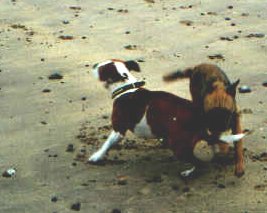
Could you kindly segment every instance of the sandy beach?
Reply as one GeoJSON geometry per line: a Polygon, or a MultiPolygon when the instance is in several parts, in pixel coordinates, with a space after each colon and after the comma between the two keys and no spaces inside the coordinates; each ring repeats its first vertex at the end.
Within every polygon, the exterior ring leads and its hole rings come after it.
{"type": "Polygon", "coordinates": [[[0,170],[1,174],[11,167],[17,169],[14,177],[0,177],[0,212],[17,213],[65,213],[78,211],[82,213],[172,213],[176,212],[197,213],[267,213],[267,208],[267,87],[262,85],[267,79],[267,0],[216,1],[206,0],[173,1],[161,0],[106,1],[102,0],[94,1],[70,0],[63,1],[35,0],[0,0],[0,170]],[[189,166],[174,159],[171,150],[162,147],[158,141],[139,139],[130,133],[118,146],[114,147],[101,165],[93,165],[86,163],[86,159],[103,143],[111,130],[110,117],[112,106],[110,95],[104,88],[91,74],[92,65],[110,58],[139,60],[141,72],[134,75],[139,79],[145,79],[147,88],[153,90],[163,90],[190,99],[188,80],[166,83],[162,81],[162,76],[167,73],[205,62],[216,64],[222,68],[232,81],[241,80],[240,86],[247,85],[252,89],[251,93],[237,93],[237,101],[243,114],[242,119],[243,128],[253,130],[253,134],[246,137],[244,142],[246,167],[245,174],[241,179],[234,176],[234,166],[231,152],[226,161],[216,161],[207,163],[198,177],[188,180],[182,179],[178,174],[189,166]],[[77,159],[77,153],[84,146],[85,155],[77,159]]]}

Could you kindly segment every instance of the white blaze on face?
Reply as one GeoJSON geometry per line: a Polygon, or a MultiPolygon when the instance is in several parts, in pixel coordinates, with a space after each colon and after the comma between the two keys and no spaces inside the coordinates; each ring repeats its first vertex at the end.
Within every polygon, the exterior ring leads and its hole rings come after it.
{"type": "Polygon", "coordinates": [[[117,61],[115,62],[114,63],[115,67],[116,67],[119,74],[123,77],[127,76],[128,80],[127,78],[127,82],[131,83],[132,81],[132,83],[136,82],[136,78],[131,75],[131,74],[123,62],[119,62],[117,61]]]}

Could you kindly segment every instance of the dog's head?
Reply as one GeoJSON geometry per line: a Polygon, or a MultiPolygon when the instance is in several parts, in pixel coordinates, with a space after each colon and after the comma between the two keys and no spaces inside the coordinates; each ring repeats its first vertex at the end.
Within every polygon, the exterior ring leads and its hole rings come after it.
{"type": "Polygon", "coordinates": [[[103,82],[105,82],[107,87],[111,84],[118,82],[123,82],[129,80],[131,80],[132,76],[129,71],[133,71],[140,72],[140,68],[137,62],[132,60],[126,61],[125,61],[113,59],[101,63],[95,64],[93,67],[93,73],[95,77],[99,80],[103,82]]]}
{"type": "Polygon", "coordinates": [[[239,82],[239,80],[227,87],[225,87],[225,85],[220,82],[219,84],[217,83],[214,84],[212,90],[208,93],[204,99],[204,103],[205,121],[208,129],[212,134],[219,135],[219,134],[228,130],[232,127],[237,111],[236,100],[235,102],[236,89],[239,82]]]}

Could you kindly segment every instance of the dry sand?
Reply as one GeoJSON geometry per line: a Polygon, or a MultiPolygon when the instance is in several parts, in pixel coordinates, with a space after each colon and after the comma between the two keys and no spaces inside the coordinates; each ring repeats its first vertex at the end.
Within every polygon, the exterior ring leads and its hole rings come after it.
{"type": "Polygon", "coordinates": [[[17,168],[16,176],[12,178],[0,177],[0,212],[18,213],[55,212],[73,212],[71,204],[81,202],[80,212],[100,213],[119,212],[131,213],[204,212],[262,213],[267,211],[267,158],[266,149],[267,111],[267,88],[262,86],[262,82],[267,80],[267,38],[267,0],[213,1],[209,0],[199,1],[138,0],[128,1],[117,0],[111,1],[98,0],[94,1],[70,0],[63,1],[33,0],[0,0],[0,118],[0,168],[2,172],[11,167],[17,168]],[[246,94],[238,94],[237,100],[243,112],[243,127],[255,130],[253,134],[245,139],[246,157],[246,175],[239,179],[233,176],[233,164],[213,162],[207,165],[200,176],[191,180],[185,181],[178,175],[187,165],[172,159],[172,153],[167,149],[163,149],[156,142],[137,139],[130,134],[117,148],[112,150],[102,166],[88,165],[81,161],[74,161],[76,153],[66,152],[67,144],[73,144],[76,151],[82,143],[86,144],[87,155],[93,152],[105,139],[109,132],[110,124],[109,119],[112,102],[104,87],[89,74],[93,64],[110,58],[133,59],[141,59],[142,73],[136,76],[141,79],[145,78],[149,89],[162,89],[190,99],[187,80],[165,85],[161,76],[171,71],[204,62],[216,63],[223,68],[232,81],[240,77],[242,85],[249,85],[253,92],[246,94]],[[49,80],[48,76],[56,71],[64,77],[60,80],[49,80]],[[212,60],[207,56],[222,55],[212,60]],[[124,47],[131,44],[130,49],[124,47]]]}

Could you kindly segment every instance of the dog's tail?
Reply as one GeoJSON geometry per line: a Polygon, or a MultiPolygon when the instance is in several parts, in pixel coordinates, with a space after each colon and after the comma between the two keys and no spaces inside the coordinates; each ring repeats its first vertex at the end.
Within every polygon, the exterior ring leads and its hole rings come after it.
{"type": "Polygon", "coordinates": [[[178,79],[190,78],[192,74],[194,69],[190,68],[188,68],[184,70],[183,71],[179,70],[172,72],[163,76],[163,81],[168,82],[174,81],[178,79]]]}

